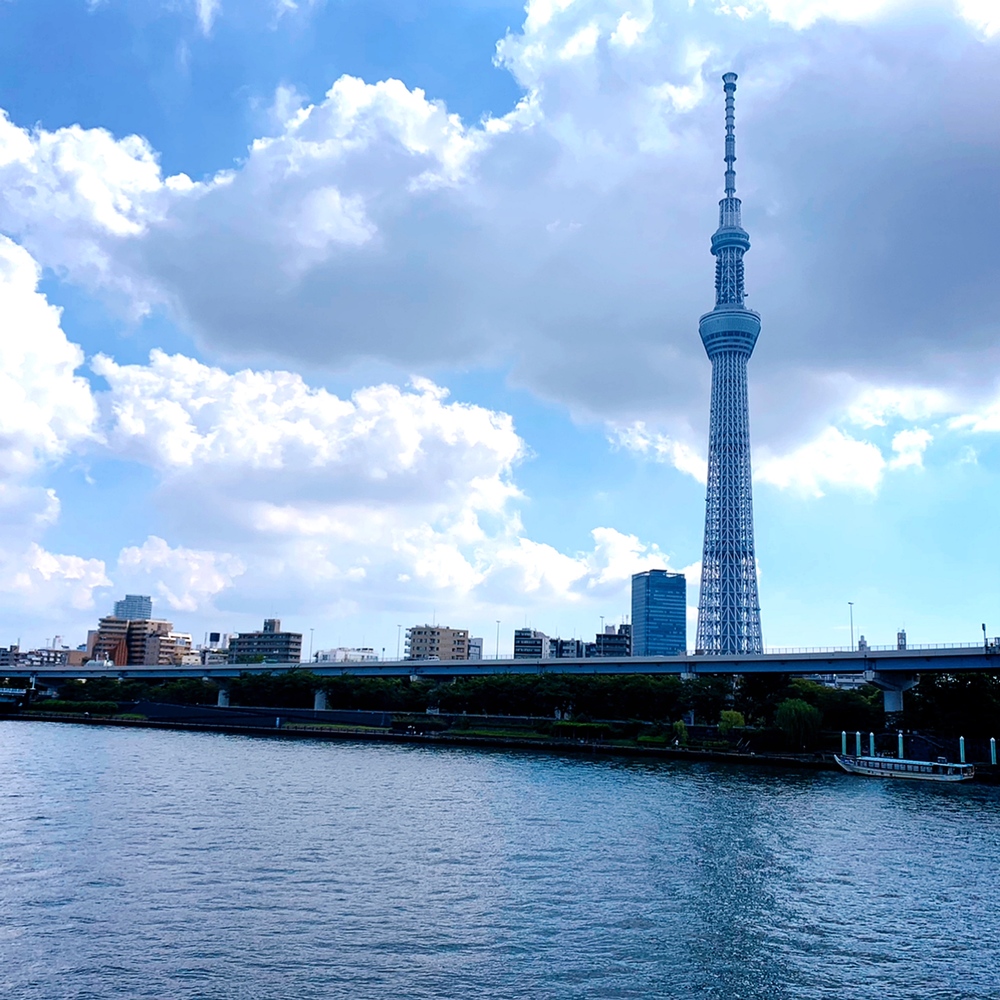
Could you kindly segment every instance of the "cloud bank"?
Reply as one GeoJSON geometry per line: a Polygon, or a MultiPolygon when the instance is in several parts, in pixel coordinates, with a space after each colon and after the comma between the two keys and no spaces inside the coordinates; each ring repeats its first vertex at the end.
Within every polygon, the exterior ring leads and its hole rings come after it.
{"type": "Polygon", "coordinates": [[[976,235],[999,221],[995,199],[986,198],[1000,144],[997,113],[978,96],[1000,84],[995,14],[981,4],[780,0],[744,4],[529,2],[523,26],[500,41],[495,59],[524,89],[522,102],[502,118],[467,124],[419,89],[342,76],[319,102],[293,108],[274,134],[256,140],[239,163],[208,178],[164,177],[147,141],[92,129],[26,130],[0,122],[0,222],[47,267],[118,299],[134,316],[163,307],[217,357],[343,368],[365,358],[425,371],[472,364],[507,364],[513,380],[590,417],[625,422],[642,418],[690,447],[703,435],[707,367],[696,336],[697,315],[712,305],[712,262],[707,250],[721,179],[720,71],[739,68],[740,183],[754,248],[747,260],[752,302],[764,315],[764,331],[752,369],[759,441],[785,450],[809,437],[846,401],[836,387],[851,379],[892,387],[933,386],[984,398],[997,363],[997,287],[976,235]]]}
{"type": "MultiPolygon", "coordinates": [[[[722,180],[719,73],[737,67],[741,193],[754,246],[747,260],[751,302],[765,320],[751,372],[758,482],[813,498],[840,488],[872,494],[888,475],[918,475],[932,452],[997,430],[1000,293],[980,237],[999,221],[992,179],[1000,144],[1000,112],[980,98],[1000,83],[996,13],[985,4],[764,0],[740,5],[532,0],[522,26],[499,41],[494,58],[522,87],[523,99],[503,117],[465,123],[434,97],[393,79],[372,83],[345,75],[313,104],[282,97],[273,133],[256,139],[241,160],[207,177],[165,176],[149,141],[90,128],[29,129],[0,117],[0,228],[18,240],[0,243],[3,367],[19,405],[5,411],[3,507],[8,578],[82,608],[113,578],[146,582],[177,610],[255,602],[279,585],[294,599],[341,615],[377,593],[390,605],[426,608],[429,593],[451,602],[582,601],[623,584],[630,571],[666,559],[654,545],[598,525],[590,550],[567,554],[525,536],[515,472],[527,451],[508,414],[448,399],[447,372],[475,365],[506,366],[511,381],[609,427],[616,444],[703,479],[709,369],[696,334],[698,314],[712,306],[712,261],[707,249],[722,180]],[[99,560],[46,553],[39,538],[60,512],[44,471],[78,453],[120,457],[153,469],[167,531],[124,549],[111,570],[99,560]],[[81,376],[82,356],[37,288],[39,266],[104,297],[133,322],[162,311],[190,334],[211,363],[155,351],[144,365],[97,356],[91,370],[107,387],[94,393],[81,376]],[[368,361],[436,376],[369,386],[344,399],[310,385],[290,368],[346,369],[368,361]]],[[[221,14],[216,2],[195,6],[206,35],[221,14]]]]}

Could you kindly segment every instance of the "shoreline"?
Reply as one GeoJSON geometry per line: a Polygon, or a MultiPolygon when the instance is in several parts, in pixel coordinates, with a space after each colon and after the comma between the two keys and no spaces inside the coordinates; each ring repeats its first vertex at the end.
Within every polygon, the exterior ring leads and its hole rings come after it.
{"type": "Polygon", "coordinates": [[[181,731],[327,741],[355,741],[398,744],[542,750],[552,752],[735,763],[749,765],[839,771],[830,753],[800,754],[759,753],[635,745],[556,738],[522,738],[515,736],[466,736],[456,733],[410,733],[349,728],[325,729],[293,723],[282,724],[280,728],[256,725],[128,719],[37,713],[33,712],[2,715],[0,721],[16,721],[181,731]]]}
{"type": "MultiPolygon", "coordinates": [[[[755,767],[840,771],[831,751],[806,754],[728,751],[693,748],[648,746],[556,738],[520,738],[516,736],[478,736],[455,733],[411,733],[352,728],[320,729],[315,726],[291,722],[276,726],[226,724],[221,722],[192,722],[104,717],[90,717],[53,713],[11,713],[0,715],[0,721],[14,721],[210,733],[284,739],[335,742],[363,742],[405,745],[521,750],[695,762],[713,762],[755,767]]],[[[987,763],[977,763],[974,783],[1000,785],[1000,766],[995,767],[987,763]]]]}

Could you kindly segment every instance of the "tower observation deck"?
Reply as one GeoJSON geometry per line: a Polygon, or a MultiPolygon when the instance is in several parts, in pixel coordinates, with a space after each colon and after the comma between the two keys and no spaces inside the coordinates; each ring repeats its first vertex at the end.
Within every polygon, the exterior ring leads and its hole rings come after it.
{"type": "Polygon", "coordinates": [[[726,113],[725,160],[725,195],[720,204],[720,225],[712,237],[711,250],[716,259],[716,303],[714,309],[700,318],[699,332],[712,366],[712,383],[705,529],[696,643],[696,651],[711,654],[750,654],[763,652],[754,543],[751,458],[747,382],[747,365],[760,331],[760,316],[745,306],[743,254],[750,248],[749,234],[741,227],[741,200],[736,197],[734,96],[738,74],[728,73],[723,76],[726,113]]]}

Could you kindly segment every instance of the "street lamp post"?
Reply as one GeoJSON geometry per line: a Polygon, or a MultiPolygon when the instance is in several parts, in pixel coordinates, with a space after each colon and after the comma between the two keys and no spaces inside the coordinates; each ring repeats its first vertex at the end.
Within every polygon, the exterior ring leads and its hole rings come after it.
{"type": "Polygon", "coordinates": [[[854,637],[853,614],[853,601],[849,601],[850,617],[851,646],[852,652],[854,648],[854,637]]]}
{"type": "Polygon", "coordinates": [[[400,660],[400,653],[401,631],[401,624],[397,624],[397,654],[396,658],[397,662],[400,660]]]}
{"type": "Polygon", "coordinates": [[[985,623],[982,623],[982,628],[984,640],[984,650],[988,650],[988,645],[986,625],[985,623]]]}
{"type": "Polygon", "coordinates": [[[313,654],[313,644],[314,628],[310,628],[309,660],[310,664],[312,662],[313,654]]]}
{"type": "Polygon", "coordinates": [[[495,658],[499,661],[499,650],[500,628],[501,620],[496,621],[497,626],[496,639],[496,653],[495,658]]]}

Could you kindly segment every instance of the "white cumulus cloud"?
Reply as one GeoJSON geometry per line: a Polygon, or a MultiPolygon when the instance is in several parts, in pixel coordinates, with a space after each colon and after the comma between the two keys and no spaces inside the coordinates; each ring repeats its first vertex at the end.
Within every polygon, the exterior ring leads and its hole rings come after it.
{"type": "Polygon", "coordinates": [[[57,624],[64,620],[67,613],[86,611],[95,607],[94,590],[111,586],[103,560],[68,554],[51,553],[35,541],[17,544],[11,538],[4,538],[0,551],[0,592],[3,596],[4,613],[12,619],[6,623],[7,629],[16,628],[20,623],[35,624],[41,617],[57,624]]]}
{"type": "Polygon", "coordinates": [[[707,483],[707,459],[700,454],[690,445],[663,433],[649,430],[644,421],[637,421],[624,427],[612,427],[611,441],[616,446],[654,460],[671,464],[677,469],[703,483],[707,483]]]}
{"type": "Polygon", "coordinates": [[[175,609],[246,606],[277,592],[288,601],[338,614],[353,607],[381,608],[433,598],[441,610],[458,605],[516,607],[524,602],[579,603],[613,593],[623,600],[633,571],[669,563],[658,547],[604,526],[593,530],[593,548],[568,554],[525,536],[517,506],[521,496],[513,475],[527,451],[508,414],[450,400],[444,388],[418,377],[406,389],[386,384],[362,388],[345,400],[286,371],[243,370],[233,373],[182,356],[153,351],[148,365],[121,365],[102,355],[92,362],[109,387],[102,399],[107,447],[114,453],[157,469],[161,479],[159,502],[171,512],[172,541],[157,536],[121,552],[116,579],[146,581],[175,609]]]}
{"type": "MultiPolygon", "coordinates": [[[[523,87],[524,98],[504,116],[469,124],[419,88],[343,76],[312,104],[287,87],[277,96],[273,134],[257,138],[240,161],[202,180],[165,176],[148,141],[77,127],[29,130],[0,119],[0,227],[16,235],[44,265],[82,283],[124,296],[133,314],[161,305],[218,358],[336,367],[369,357],[409,370],[429,364],[507,363],[512,380],[586,415],[614,421],[688,421],[691,406],[704,399],[708,375],[696,332],[696,316],[711,305],[712,262],[707,245],[722,176],[720,72],[740,68],[741,189],[754,248],[747,262],[752,301],[765,317],[762,346],[754,363],[755,398],[762,407],[833,371],[881,384],[889,373],[933,391],[976,388],[997,362],[988,264],[974,252],[975,234],[994,223],[969,177],[989,177],[1000,131],[975,96],[1000,84],[1000,58],[974,32],[995,30],[996,13],[980,1],[753,0],[727,5],[670,0],[531,0],[522,25],[499,42],[495,59],[523,87]],[[911,15],[917,9],[934,31],[919,31],[911,15]],[[925,213],[897,211],[896,204],[925,206],[925,213]],[[909,246],[908,255],[892,255],[893,240],[909,246]]],[[[792,425],[817,426],[817,401],[804,391],[795,406],[813,418],[792,425]]],[[[218,4],[200,0],[196,8],[207,31],[218,4]]],[[[765,442],[781,433],[758,420],[765,442]]]]}
{"type": "Polygon", "coordinates": [[[151,535],[142,545],[123,548],[118,558],[116,578],[123,587],[143,591],[148,587],[173,611],[190,612],[204,610],[217,595],[230,586],[246,570],[243,562],[231,554],[180,547],[172,548],[163,538],[151,535]]]}
{"type": "Polygon", "coordinates": [[[84,355],[78,346],[69,342],[60,327],[60,314],[37,289],[39,269],[29,254],[6,237],[0,236],[0,399],[0,477],[28,474],[43,463],[61,459],[73,446],[91,437],[97,411],[87,381],[76,374],[84,355]]]}
{"type": "Polygon", "coordinates": [[[58,521],[61,504],[54,490],[36,481],[53,466],[97,439],[97,409],[87,381],[76,373],[84,361],[82,350],[67,339],[60,325],[60,314],[38,289],[39,267],[26,250],[0,235],[0,563],[0,591],[6,613],[17,618],[14,628],[42,617],[57,620],[61,609],[82,610],[93,606],[95,589],[110,585],[101,559],[49,552],[40,542],[45,531],[58,521]]]}
{"type": "Polygon", "coordinates": [[[813,440],[789,453],[779,456],[764,456],[756,469],[756,479],[783,489],[790,489],[819,498],[830,487],[856,489],[873,493],[878,489],[887,463],[878,447],[873,443],[857,440],[835,427],[828,427],[813,440]]]}
{"type": "Polygon", "coordinates": [[[913,428],[901,431],[894,435],[892,442],[892,449],[896,454],[889,462],[890,467],[896,469],[911,467],[922,468],[924,453],[933,439],[933,435],[924,428],[913,428]]]}

